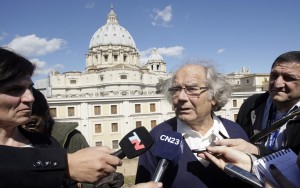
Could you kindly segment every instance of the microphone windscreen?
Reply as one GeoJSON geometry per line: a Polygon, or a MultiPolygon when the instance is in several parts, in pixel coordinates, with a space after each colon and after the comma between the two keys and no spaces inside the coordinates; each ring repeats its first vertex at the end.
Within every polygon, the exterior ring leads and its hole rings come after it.
{"type": "Polygon", "coordinates": [[[173,131],[166,131],[162,133],[157,141],[155,149],[155,155],[160,158],[165,159],[172,162],[173,164],[177,164],[178,161],[183,152],[183,147],[182,136],[180,133],[173,131]]]}
{"type": "Polygon", "coordinates": [[[149,149],[152,145],[154,141],[152,137],[145,127],[140,127],[131,131],[126,135],[123,138],[120,142],[119,145],[120,146],[122,151],[126,156],[129,159],[136,157],[142,154],[149,149]]]}

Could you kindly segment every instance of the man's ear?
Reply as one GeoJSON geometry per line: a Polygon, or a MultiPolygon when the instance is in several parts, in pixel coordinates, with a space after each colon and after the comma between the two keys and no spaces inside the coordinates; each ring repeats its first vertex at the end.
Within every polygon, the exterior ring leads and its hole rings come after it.
{"type": "Polygon", "coordinates": [[[211,102],[213,107],[214,105],[215,107],[216,103],[215,98],[214,100],[213,98],[211,102]]]}

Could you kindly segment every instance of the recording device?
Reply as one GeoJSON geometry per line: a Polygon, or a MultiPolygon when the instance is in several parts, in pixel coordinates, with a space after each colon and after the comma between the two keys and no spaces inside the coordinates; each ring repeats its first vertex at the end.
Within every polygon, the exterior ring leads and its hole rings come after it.
{"type": "Polygon", "coordinates": [[[142,154],[149,149],[152,145],[154,141],[152,137],[145,127],[139,127],[127,133],[120,142],[119,145],[121,149],[113,153],[113,155],[119,157],[117,158],[123,159],[125,156],[129,159],[136,157],[142,154]]]}
{"type": "Polygon", "coordinates": [[[200,149],[192,149],[192,152],[197,154],[202,153],[208,150],[205,149],[207,148],[204,148],[200,149]]]}
{"type": "Polygon", "coordinates": [[[160,158],[161,158],[155,171],[151,181],[158,182],[161,180],[166,170],[169,163],[170,161],[173,165],[177,164],[180,157],[183,152],[183,148],[182,135],[179,133],[172,131],[166,131],[162,133],[157,141],[155,149],[155,155],[160,158]]]}
{"type": "Polygon", "coordinates": [[[224,171],[231,175],[232,175],[252,185],[256,187],[263,187],[262,182],[253,174],[237,166],[230,163],[229,163],[225,165],[224,171]]]}
{"type": "Polygon", "coordinates": [[[214,154],[209,151],[205,148],[200,148],[202,149],[193,149],[191,150],[192,152],[197,154],[202,153],[206,152],[205,151],[217,157],[221,156],[223,154],[214,154]]]}

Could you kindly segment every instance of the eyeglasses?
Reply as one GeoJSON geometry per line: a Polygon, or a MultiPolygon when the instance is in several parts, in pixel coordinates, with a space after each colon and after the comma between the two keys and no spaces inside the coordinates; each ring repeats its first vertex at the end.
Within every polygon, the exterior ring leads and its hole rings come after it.
{"type": "Polygon", "coordinates": [[[187,87],[172,87],[168,89],[168,90],[173,97],[177,97],[180,93],[182,89],[184,90],[187,95],[194,97],[199,96],[201,94],[202,90],[206,90],[209,88],[207,87],[203,87],[193,86],[189,86],[187,87]]]}
{"type": "Polygon", "coordinates": [[[25,123],[25,127],[31,130],[32,129],[36,129],[38,125],[37,122],[30,122],[26,124],[25,123]]]}
{"type": "Polygon", "coordinates": [[[44,118],[35,116],[35,117],[32,118],[32,119],[29,123],[25,124],[25,127],[30,130],[34,130],[38,128],[39,126],[48,127],[49,125],[49,120],[45,120],[44,118]]]}

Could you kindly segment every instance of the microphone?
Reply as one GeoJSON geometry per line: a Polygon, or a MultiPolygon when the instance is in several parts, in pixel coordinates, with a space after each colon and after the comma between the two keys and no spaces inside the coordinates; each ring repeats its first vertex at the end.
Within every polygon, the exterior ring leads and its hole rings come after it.
{"type": "Polygon", "coordinates": [[[175,165],[177,164],[180,157],[183,152],[183,147],[182,136],[181,134],[174,131],[166,131],[162,133],[162,134],[159,138],[156,144],[155,153],[157,157],[161,158],[155,171],[151,181],[158,182],[161,180],[164,174],[169,163],[170,162],[172,162],[174,166],[175,165]]]}
{"type": "Polygon", "coordinates": [[[145,127],[140,127],[131,131],[124,136],[120,142],[119,145],[121,149],[113,153],[112,155],[116,156],[121,159],[125,157],[129,159],[136,157],[142,154],[149,149],[152,145],[154,141],[152,137],[145,127]]]}

